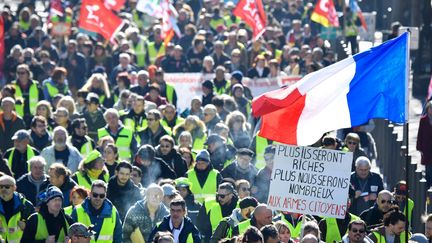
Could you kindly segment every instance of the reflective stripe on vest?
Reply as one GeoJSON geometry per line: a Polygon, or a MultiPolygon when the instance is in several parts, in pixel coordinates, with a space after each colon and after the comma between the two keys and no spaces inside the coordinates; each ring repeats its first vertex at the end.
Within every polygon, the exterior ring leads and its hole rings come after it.
{"type": "Polygon", "coordinates": [[[51,82],[46,82],[45,85],[48,91],[50,97],[52,98],[56,96],[58,93],[59,95],[59,91],[58,88],[52,85],[51,82]]]}
{"type": "MultiPolygon", "coordinates": [[[[409,197],[408,200],[408,207],[409,215],[408,219],[409,217],[408,221],[410,225],[412,221],[411,222],[413,212],[414,204],[413,199],[412,201],[409,197]]],[[[406,217],[406,208],[405,206],[403,212],[406,217]]]]}
{"type": "Polygon", "coordinates": [[[184,122],[185,119],[181,117],[177,116],[173,119],[175,119],[175,123],[173,128],[172,129],[168,124],[167,121],[164,119],[161,120],[161,124],[166,130],[171,132],[172,135],[174,131],[173,130],[174,127],[178,125],[183,122],[184,122]]]}
{"type": "Polygon", "coordinates": [[[201,187],[194,169],[190,169],[187,174],[190,181],[192,185],[190,189],[194,195],[196,200],[202,203],[206,200],[204,199],[210,199],[214,198],[217,190],[217,179],[218,171],[214,169],[210,171],[206,180],[203,187],[201,187]]]}
{"type": "Polygon", "coordinates": [[[159,57],[164,55],[165,53],[165,47],[163,43],[160,46],[159,50],[156,50],[155,43],[156,42],[152,42],[154,41],[148,43],[148,55],[150,63],[151,64],[155,64],[156,59],[159,57]]]}
{"type": "Polygon", "coordinates": [[[239,235],[243,234],[246,230],[251,224],[250,221],[252,220],[248,219],[244,221],[239,223],[238,226],[239,235]]]}
{"type": "MultiPolygon", "coordinates": [[[[37,213],[37,230],[35,238],[35,240],[46,240],[49,236],[49,235],[45,220],[41,214],[37,213]]],[[[57,241],[59,243],[64,243],[64,239],[67,234],[68,233],[63,231],[65,230],[62,228],[57,241]]],[[[66,227],[69,228],[69,225],[66,219],[65,218],[66,227]]]]}
{"type": "MultiPolygon", "coordinates": [[[[340,232],[338,227],[336,218],[325,218],[326,226],[327,224],[326,238],[326,242],[338,242],[342,240],[342,236],[345,235],[348,231],[348,227],[347,229],[347,232],[344,232],[341,236],[341,232],[340,232]]],[[[350,214],[351,217],[350,222],[360,219],[356,215],[350,214]]]]}
{"type": "Polygon", "coordinates": [[[262,137],[258,135],[259,131],[258,130],[256,137],[255,145],[256,157],[256,162],[255,166],[257,169],[261,169],[265,167],[266,163],[265,164],[264,153],[265,149],[269,144],[267,139],[262,137]]]}
{"type": "MultiPolygon", "coordinates": [[[[115,138],[115,143],[118,149],[119,157],[121,160],[125,160],[130,161],[131,159],[131,154],[130,145],[132,141],[133,135],[132,131],[129,129],[125,127],[123,127],[120,131],[116,139],[115,138]]],[[[98,139],[100,140],[102,137],[109,136],[109,133],[105,127],[103,128],[98,129],[98,139]]]]}
{"type": "Polygon", "coordinates": [[[140,67],[144,67],[145,65],[145,57],[146,53],[145,42],[144,40],[140,38],[139,43],[138,41],[137,45],[133,45],[133,43],[131,43],[131,47],[132,46],[135,53],[135,54],[137,61],[137,66],[140,67]]]}
{"type": "MultiPolygon", "coordinates": [[[[31,114],[34,115],[36,112],[36,108],[37,104],[39,101],[39,92],[37,87],[39,82],[35,81],[29,81],[32,82],[32,83],[29,90],[29,109],[31,114]]],[[[23,100],[23,96],[22,91],[18,84],[17,84],[15,80],[13,83],[15,87],[16,91],[15,92],[15,99],[22,98],[23,100]]],[[[22,118],[24,115],[24,99],[22,104],[16,104],[15,107],[17,114],[21,116],[22,118]]]]}
{"type": "MultiPolygon", "coordinates": [[[[27,153],[26,151],[27,157],[27,161],[31,159],[31,158],[35,156],[35,154],[31,146],[29,145],[27,145],[27,153]]],[[[12,166],[13,158],[15,150],[15,148],[14,147],[11,151],[10,156],[8,158],[8,165],[11,170],[12,170],[12,166]]],[[[28,165],[27,172],[31,171],[30,170],[30,165],[31,164],[27,163],[28,165]]]]}
{"type": "MultiPolygon", "coordinates": [[[[112,242],[113,240],[114,231],[116,223],[116,215],[117,211],[113,205],[112,210],[111,217],[104,218],[99,235],[97,240],[95,240],[93,235],[91,242],[94,243],[112,242]]],[[[84,224],[84,225],[89,226],[92,224],[89,216],[82,206],[83,205],[81,205],[76,206],[77,221],[84,224]]]]}
{"type": "Polygon", "coordinates": [[[23,232],[19,226],[18,227],[18,223],[21,219],[21,213],[19,210],[19,212],[12,216],[6,224],[6,219],[4,215],[1,214],[0,217],[1,226],[0,227],[0,236],[5,240],[10,243],[12,242],[16,242],[16,243],[20,242],[23,232]]]}

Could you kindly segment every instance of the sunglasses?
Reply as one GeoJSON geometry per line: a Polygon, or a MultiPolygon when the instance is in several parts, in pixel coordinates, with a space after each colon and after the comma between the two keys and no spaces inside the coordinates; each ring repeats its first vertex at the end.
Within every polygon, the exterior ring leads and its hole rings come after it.
{"type": "Polygon", "coordinates": [[[27,72],[17,72],[18,75],[23,75],[27,74],[27,72]]]}
{"type": "Polygon", "coordinates": [[[230,194],[216,194],[217,197],[223,199],[230,194]]]}
{"type": "Polygon", "coordinates": [[[275,159],[274,158],[274,156],[272,155],[270,156],[264,156],[264,158],[266,161],[271,160],[275,159]]]}
{"type": "Polygon", "coordinates": [[[363,229],[356,229],[354,228],[350,230],[354,233],[362,233],[360,234],[365,233],[365,230],[363,229]]]}
{"type": "Polygon", "coordinates": [[[353,145],[357,145],[358,143],[357,142],[349,141],[348,140],[348,144],[353,145]]]}
{"type": "Polygon", "coordinates": [[[10,189],[12,186],[13,185],[0,185],[0,189],[10,189]]]}
{"type": "Polygon", "coordinates": [[[94,198],[98,198],[98,197],[102,199],[104,199],[106,195],[105,193],[98,194],[98,193],[93,192],[92,195],[94,198]]]}
{"type": "Polygon", "coordinates": [[[147,118],[148,121],[155,121],[155,119],[153,118],[147,118]]]}
{"type": "Polygon", "coordinates": [[[249,191],[250,191],[250,188],[244,187],[240,188],[240,190],[244,192],[249,191]]]}
{"type": "Polygon", "coordinates": [[[83,238],[90,239],[91,237],[92,236],[80,235],[76,235],[77,238],[83,238]]]}
{"type": "Polygon", "coordinates": [[[160,147],[163,148],[170,148],[172,146],[170,145],[162,145],[161,143],[160,147]]]}
{"type": "Polygon", "coordinates": [[[388,203],[388,204],[392,204],[394,202],[391,200],[381,200],[381,204],[388,203]]]}

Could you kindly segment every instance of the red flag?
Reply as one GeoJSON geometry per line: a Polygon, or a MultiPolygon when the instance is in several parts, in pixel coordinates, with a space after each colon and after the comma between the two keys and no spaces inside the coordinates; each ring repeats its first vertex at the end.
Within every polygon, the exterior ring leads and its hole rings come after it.
{"type": "Polygon", "coordinates": [[[311,20],[315,22],[319,23],[326,27],[333,26],[338,27],[339,23],[337,13],[334,5],[333,0],[318,0],[318,1],[313,12],[311,16],[311,20]]]}
{"type": "Polygon", "coordinates": [[[126,0],[104,0],[104,4],[106,8],[111,9],[118,12],[124,5],[126,0]]]}
{"type": "Polygon", "coordinates": [[[253,37],[255,40],[258,38],[264,33],[266,24],[266,15],[263,7],[262,0],[240,0],[237,5],[233,12],[237,16],[244,20],[248,25],[252,27],[253,31],[253,37]]]}
{"type": "Polygon", "coordinates": [[[3,78],[3,70],[5,51],[4,34],[4,21],[3,16],[0,16],[0,80],[4,79],[3,78]]]}
{"type": "Polygon", "coordinates": [[[88,31],[95,32],[100,34],[106,39],[113,41],[114,35],[122,26],[123,22],[121,18],[120,18],[110,10],[106,8],[101,0],[83,0],[81,7],[79,23],[79,27],[88,31]]]}

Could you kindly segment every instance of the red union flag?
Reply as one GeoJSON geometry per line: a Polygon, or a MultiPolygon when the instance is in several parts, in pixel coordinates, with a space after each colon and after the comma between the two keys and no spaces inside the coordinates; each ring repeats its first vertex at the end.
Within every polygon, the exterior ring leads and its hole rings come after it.
{"type": "Polygon", "coordinates": [[[104,4],[106,8],[111,9],[118,12],[124,5],[126,0],[104,0],[104,4]]]}
{"type": "Polygon", "coordinates": [[[262,0],[240,0],[237,5],[233,12],[237,16],[244,20],[248,25],[252,27],[253,31],[253,37],[255,40],[261,36],[264,33],[266,24],[266,17],[262,2],[262,0]]]}
{"type": "Polygon", "coordinates": [[[337,13],[334,5],[333,0],[318,0],[318,1],[313,12],[311,16],[311,20],[315,22],[319,23],[325,27],[333,26],[338,27],[339,23],[337,13]]]}
{"type": "Polygon", "coordinates": [[[123,22],[121,18],[120,18],[109,9],[106,8],[104,4],[101,0],[83,0],[81,7],[79,23],[79,27],[88,31],[95,32],[101,34],[105,38],[113,42],[114,35],[122,26],[123,22]]]}

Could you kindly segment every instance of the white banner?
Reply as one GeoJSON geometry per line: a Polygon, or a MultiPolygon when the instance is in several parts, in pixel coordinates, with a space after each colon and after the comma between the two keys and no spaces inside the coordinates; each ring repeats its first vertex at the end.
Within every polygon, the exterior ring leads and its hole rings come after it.
{"type": "Polygon", "coordinates": [[[336,218],[344,218],[347,211],[348,190],[350,185],[350,180],[352,157],[352,153],[335,150],[322,149],[310,147],[302,147],[278,144],[275,155],[269,194],[268,204],[270,208],[277,210],[286,211],[292,213],[297,213],[336,218]]]}
{"type": "MultiPolygon", "coordinates": [[[[183,111],[187,108],[190,107],[190,103],[193,97],[197,96],[202,97],[201,83],[206,80],[213,80],[215,76],[214,74],[190,73],[165,73],[164,76],[165,81],[174,85],[178,98],[177,104],[177,108],[179,111],[183,111]]],[[[269,91],[277,89],[285,85],[289,86],[301,79],[301,76],[287,76],[285,77],[269,78],[255,79],[243,78],[242,82],[245,86],[250,88],[253,96],[257,96],[269,91]]],[[[226,77],[227,80],[231,79],[229,73],[226,77]]]]}

